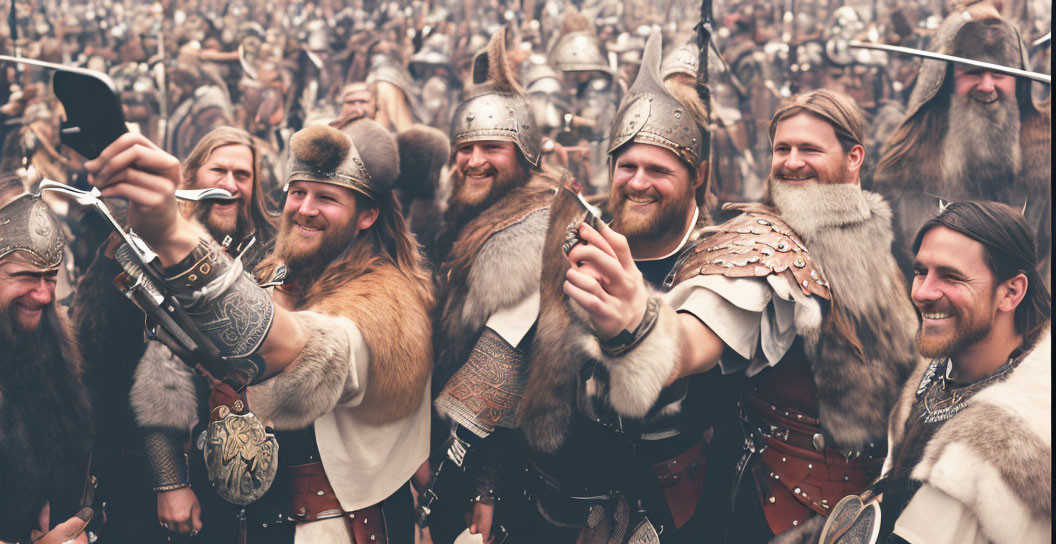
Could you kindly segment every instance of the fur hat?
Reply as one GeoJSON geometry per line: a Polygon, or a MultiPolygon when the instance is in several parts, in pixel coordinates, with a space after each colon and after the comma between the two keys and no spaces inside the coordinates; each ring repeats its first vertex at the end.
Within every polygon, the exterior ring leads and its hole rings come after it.
{"type": "Polygon", "coordinates": [[[344,131],[323,125],[311,126],[295,133],[290,142],[290,156],[287,166],[287,178],[286,189],[294,181],[308,181],[334,184],[355,190],[373,199],[384,198],[388,196],[399,173],[399,155],[395,140],[382,126],[368,119],[360,119],[347,126],[344,131]]]}
{"type": "Polygon", "coordinates": [[[400,158],[400,174],[395,184],[395,188],[400,189],[407,198],[430,198],[438,185],[441,171],[450,153],[450,143],[443,131],[425,125],[417,124],[397,135],[400,158]]]}
{"type": "Polygon", "coordinates": [[[975,18],[964,24],[953,40],[952,49],[952,54],[961,57],[1016,68],[1021,68],[1022,61],[1019,48],[1019,39],[1015,31],[1009,23],[1000,17],[987,17],[985,18],[975,18]]]}

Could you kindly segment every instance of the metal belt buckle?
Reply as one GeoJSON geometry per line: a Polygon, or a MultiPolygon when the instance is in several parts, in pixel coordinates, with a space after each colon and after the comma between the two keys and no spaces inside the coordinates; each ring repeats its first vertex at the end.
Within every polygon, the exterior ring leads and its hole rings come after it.
{"type": "Polygon", "coordinates": [[[206,431],[204,457],[210,480],[214,488],[223,499],[234,504],[246,505],[262,497],[275,480],[278,464],[278,444],[274,435],[267,432],[262,422],[251,412],[241,415],[229,411],[224,417],[209,424],[206,431]]]}
{"type": "Polygon", "coordinates": [[[447,457],[454,462],[457,466],[462,467],[464,462],[464,458],[469,448],[469,444],[457,436],[453,434],[451,436],[451,443],[447,451],[447,457]]]}
{"type": "Polygon", "coordinates": [[[789,429],[776,426],[772,425],[769,425],[769,436],[783,442],[788,442],[789,434],[789,429]]]}

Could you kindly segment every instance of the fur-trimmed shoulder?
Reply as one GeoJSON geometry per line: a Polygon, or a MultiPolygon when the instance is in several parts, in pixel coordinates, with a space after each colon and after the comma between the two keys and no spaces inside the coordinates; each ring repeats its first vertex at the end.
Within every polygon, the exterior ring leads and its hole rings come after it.
{"type": "Polygon", "coordinates": [[[542,208],[532,212],[521,220],[496,232],[483,244],[470,270],[468,281],[469,291],[462,313],[463,322],[469,324],[483,323],[492,314],[525,298],[538,290],[542,262],[541,256],[549,219],[549,208],[542,208]]]}
{"type": "MultiPolygon", "coordinates": [[[[380,260],[363,274],[349,281],[345,287],[336,290],[307,309],[324,314],[346,317],[352,321],[362,334],[370,352],[370,365],[367,389],[362,403],[354,409],[360,418],[373,423],[391,422],[411,414],[418,406],[432,369],[432,327],[429,317],[430,307],[416,294],[420,291],[391,262],[380,260]]],[[[310,290],[307,299],[313,299],[310,290]]]]}
{"type": "Polygon", "coordinates": [[[1031,350],[1007,378],[982,390],[971,399],[971,405],[945,423],[926,446],[923,457],[911,474],[912,479],[928,483],[959,501],[976,516],[987,539],[999,543],[1023,542],[1024,535],[1036,534],[1039,526],[1051,526],[1052,508],[1051,391],[1051,329],[1044,332],[1031,350]]]}

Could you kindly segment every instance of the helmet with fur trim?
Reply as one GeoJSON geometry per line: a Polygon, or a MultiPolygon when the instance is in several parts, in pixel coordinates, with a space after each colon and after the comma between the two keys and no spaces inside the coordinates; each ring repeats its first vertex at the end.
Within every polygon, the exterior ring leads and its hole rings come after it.
{"type": "Polygon", "coordinates": [[[332,184],[352,189],[376,200],[388,198],[399,173],[399,154],[394,137],[379,124],[369,119],[359,119],[345,127],[343,131],[324,125],[310,126],[299,131],[292,136],[290,143],[290,155],[287,165],[287,189],[292,182],[307,181],[332,184]]]}

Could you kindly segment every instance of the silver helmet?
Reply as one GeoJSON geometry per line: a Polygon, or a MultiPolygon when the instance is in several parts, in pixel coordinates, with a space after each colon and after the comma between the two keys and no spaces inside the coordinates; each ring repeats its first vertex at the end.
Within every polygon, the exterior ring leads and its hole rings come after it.
{"type": "Polygon", "coordinates": [[[0,208],[0,254],[0,260],[15,252],[23,253],[36,266],[47,269],[59,267],[65,245],[64,237],[59,221],[52,213],[47,205],[36,195],[24,194],[0,208]]]}
{"type": "Polygon", "coordinates": [[[600,71],[606,73],[611,73],[606,54],[600,41],[593,31],[587,30],[569,32],[560,36],[554,44],[549,53],[549,60],[551,65],[562,72],[581,71],[600,71]]]}
{"type": "Polygon", "coordinates": [[[541,152],[541,133],[522,89],[511,72],[506,59],[506,37],[507,29],[504,25],[491,39],[486,50],[476,56],[473,66],[473,85],[466,92],[466,97],[459,105],[453,115],[450,136],[452,149],[466,142],[488,140],[499,140],[513,142],[531,166],[538,166],[541,152]]]}
{"type": "Polygon", "coordinates": [[[654,32],[649,37],[643,56],[642,67],[620,106],[611,131],[608,153],[611,157],[620,147],[629,142],[644,143],[661,147],[669,150],[692,167],[697,167],[701,160],[706,159],[705,148],[706,135],[690,110],[667,91],[662,82],[658,68],[660,64],[662,47],[660,32],[654,32]]]}

